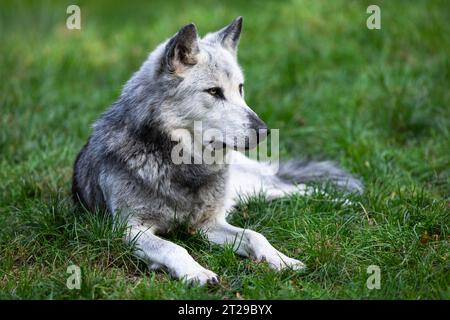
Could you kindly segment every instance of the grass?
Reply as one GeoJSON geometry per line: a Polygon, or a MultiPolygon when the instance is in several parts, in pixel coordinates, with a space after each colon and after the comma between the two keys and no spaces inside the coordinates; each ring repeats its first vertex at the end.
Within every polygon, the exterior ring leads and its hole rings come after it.
{"type": "Polygon", "coordinates": [[[97,2],[79,1],[82,13],[82,31],[70,31],[65,28],[66,8],[73,1],[25,2],[1,1],[0,17],[0,186],[0,299],[205,299],[281,299],[324,298],[449,299],[450,145],[449,20],[450,4],[444,1],[376,1],[381,8],[382,30],[368,30],[366,8],[374,1],[240,1],[188,3],[163,1],[141,2],[97,2]],[[72,162],[89,135],[91,122],[118,96],[121,86],[139,66],[154,47],[184,24],[194,21],[202,34],[220,28],[239,14],[245,19],[239,57],[246,74],[246,96],[248,102],[272,128],[280,128],[281,156],[286,157],[332,158],[364,179],[367,189],[363,196],[353,198],[353,205],[343,206],[319,195],[284,199],[270,203],[261,198],[249,199],[231,216],[232,223],[262,232],[280,250],[306,262],[310,270],[304,274],[288,271],[276,274],[266,266],[236,256],[230,248],[222,249],[208,244],[201,235],[188,236],[181,230],[170,238],[187,248],[198,261],[222,276],[220,286],[213,288],[189,288],[162,272],[151,272],[131,254],[132,248],[121,241],[124,228],[116,225],[105,215],[79,214],[74,211],[70,199],[72,162]],[[82,267],[81,290],[68,290],[66,269],[71,263],[82,267]],[[372,264],[381,268],[381,289],[370,290],[366,287],[367,269],[372,264]]]}

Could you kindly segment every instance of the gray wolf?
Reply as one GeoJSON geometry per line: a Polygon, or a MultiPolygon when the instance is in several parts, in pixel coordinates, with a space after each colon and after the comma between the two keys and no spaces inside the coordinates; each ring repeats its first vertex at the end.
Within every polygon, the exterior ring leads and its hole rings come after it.
{"type": "Polygon", "coordinates": [[[185,25],[171,38],[159,45],[125,85],[119,98],[94,124],[91,136],[79,154],[74,165],[73,186],[73,199],[90,211],[104,210],[125,222],[129,228],[125,236],[125,241],[134,241],[137,256],[148,263],[151,269],[165,268],[175,278],[201,285],[218,282],[218,276],[195,261],[186,249],[161,237],[181,222],[204,234],[210,242],[220,245],[228,244],[233,246],[237,254],[266,262],[277,271],[286,268],[301,270],[306,267],[301,261],[287,256],[274,248],[262,234],[230,225],[225,219],[240,197],[262,192],[270,199],[281,197],[294,192],[307,193],[306,183],[330,181],[349,192],[362,192],[362,183],[331,162],[309,162],[293,161],[282,163],[277,172],[269,165],[248,158],[239,151],[253,148],[267,136],[267,126],[244,101],[244,77],[237,61],[237,49],[242,27],[242,18],[238,17],[224,28],[200,38],[194,24],[185,25]],[[193,125],[195,121],[201,121],[204,129],[216,128],[223,138],[201,141],[202,149],[212,143],[218,149],[222,148],[230,161],[226,163],[174,164],[171,150],[185,142],[188,157],[196,156],[184,138],[194,132],[193,125]],[[176,129],[183,129],[183,135],[176,129]],[[256,136],[249,133],[258,131],[256,136]]]}

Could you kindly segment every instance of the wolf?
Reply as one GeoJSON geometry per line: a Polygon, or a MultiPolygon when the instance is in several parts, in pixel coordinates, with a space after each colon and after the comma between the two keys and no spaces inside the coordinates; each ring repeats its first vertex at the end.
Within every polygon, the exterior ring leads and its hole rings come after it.
{"type": "Polygon", "coordinates": [[[136,256],[146,262],[151,269],[164,268],[175,278],[194,284],[202,285],[219,283],[218,275],[195,261],[185,248],[162,238],[181,223],[203,234],[209,242],[220,245],[231,245],[237,254],[259,261],[266,261],[275,271],[284,269],[305,270],[305,264],[280,252],[260,233],[230,225],[225,218],[242,197],[262,193],[270,200],[294,193],[307,193],[306,185],[310,182],[323,183],[330,181],[347,192],[363,192],[363,183],[330,161],[289,161],[281,164],[277,171],[269,164],[248,158],[241,151],[253,148],[268,135],[268,127],[244,101],[244,76],[237,60],[237,50],[242,28],[243,17],[238,17],[228,25],[201,38],[194,23],[184,26],[173,36],[158,46],[124,86],[118,99],[94,123],[91,136],[76,158],[73,176],[73,196],[75,201],[86,209],[95,212],[103,210],[126,223],[128,229],[123,239],[133,243],[136,256]],[[189,147],[193,142],[185,137],[194,134],[194,122],[201,121],[204,129],[215,128],[222,134],[222,139],[200,141],[203,148],[211,144],[224,151],[229,162],[208,164],[202,163],[174,163],[172,150],[184,142],[186,147],[184,156],[194,157],[196,151],[189,147]]]}

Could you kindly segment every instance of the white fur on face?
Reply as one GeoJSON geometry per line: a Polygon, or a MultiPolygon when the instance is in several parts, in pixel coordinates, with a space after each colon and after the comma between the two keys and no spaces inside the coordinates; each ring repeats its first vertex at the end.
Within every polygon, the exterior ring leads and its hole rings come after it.
{"type": "Polygon", "coordinates": [[[240,148],[245,148],[245,142],[247,138],[251,148],[256,146],[256,133],[251,128],[251,122],[248,116],[255,113],[248,107],[238,87],[244,83],[243,74],[234,56],[219,45],[200,41],[200,52],[197,57],[198,62],[182,74],[183,79],[176,91],[173,98],[176,103],[176,109],[168,108],[163,112],[171,112],[171,119],[177,119],[177,127],[193,130],[195,121],[201,121],[203,131],[214,129],[221,133],[221,138],[217,137],[216,140],[240,148]],[[223,99],[211,95],[205,90],[216,87],[221,88],[224,95],[223,99]]]}

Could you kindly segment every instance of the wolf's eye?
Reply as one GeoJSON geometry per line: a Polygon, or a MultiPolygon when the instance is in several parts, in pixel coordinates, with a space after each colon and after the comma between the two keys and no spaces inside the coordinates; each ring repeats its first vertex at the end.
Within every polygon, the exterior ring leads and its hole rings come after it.
{"type": "Polygon", "coordinates": [[[242,97],[243,94],[243,84],[239,84],[239,92],[242,97]]]}
{"type": "Polygon", "coordinates": [[[222,89],[219,87],[215,87],[211,88],[204,90],[211,95],[218,98],[222,98],[223,99],[224,97],[222,89]]]}

